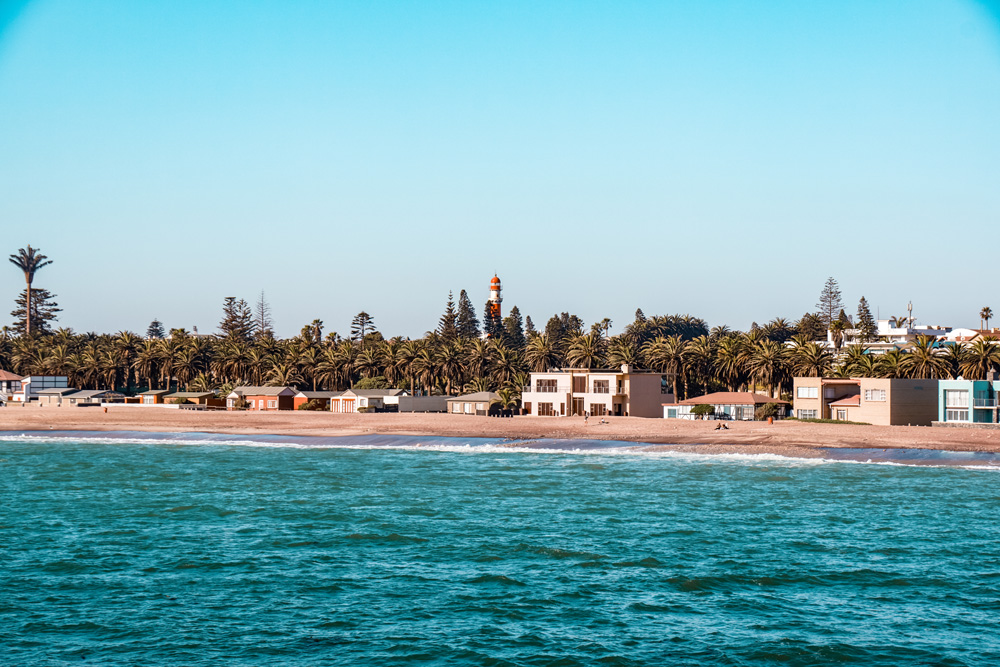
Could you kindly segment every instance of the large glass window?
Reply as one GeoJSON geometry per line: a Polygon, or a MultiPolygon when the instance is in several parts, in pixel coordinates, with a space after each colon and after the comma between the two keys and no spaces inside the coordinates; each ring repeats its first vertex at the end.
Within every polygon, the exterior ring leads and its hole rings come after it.
{"type": "Polygon", "coordinates": [[[797,387],[797,398],[818,398],[818,387],[797,387]]]}
{"type": "Polygon", "coordinates": [[[969,421],[969,411],[966,409],[948,409],[946,412],[946,421],[969,421]]]}
{"type": "Polygon", "coordinates": [[[969,394],[968,390],[945,390],[945,403],[946,407],[960,407],[967,408],[969,405],[969,394]]]}
{"type": "Polygon", "coordinates": [[[817,410],[798,410],[797,413],[799,419],[817,419],[817,410]]]}
{"type": "Polygon", "coordinates": [[[556,416],[553,408],[553,403],[543,403],[539,402],[538,405],[538,416],[556,416]]]}
{"type": "Polygon", "coordinates": [[[608,394],[610,391],[610,384],[609,380],[594,380],[593,385],[593,393],[608,394]]]}
{"type": "Polygon", "coordinates": [[[557,380],[553,379],[538,379],[536,382],[536,391],[540,393],[555,393],[557,390],[557,380]]]}
{"type": "Polygon", "coordinates": [[[605,404],[595,403],[590,404],[590,412],[591,416],[598,416],[596,417],[606,416],[608,413],[607,407],[605,404]]]}

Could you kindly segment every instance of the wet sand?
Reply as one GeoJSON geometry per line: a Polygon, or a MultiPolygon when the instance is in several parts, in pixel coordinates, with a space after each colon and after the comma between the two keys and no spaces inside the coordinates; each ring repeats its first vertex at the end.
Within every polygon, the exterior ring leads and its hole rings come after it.
{"type": "Polygon", "coordinates": [[[105,414],[103,408],[49,407],[14,405],[0,409],[0,432],[62,430],[178,432],[304,436],[337,436],[382,434],[475,437],[521,440],[546,438],[612,440],[651,443],[663,450],[820,457],[824,448],[892,449],[896,448],[959,451],[1000,452],[1000,430],[780,422],[728,422],[729,430],[714,431],[717,422],[611,417],[608,424],[598,424],[594,418],[586,426],[582,417],[516,417],[507,419],[448,414],[335,414],[319,412],[249,412],[195,411],[135,406],[110,406],[105,414]]]}

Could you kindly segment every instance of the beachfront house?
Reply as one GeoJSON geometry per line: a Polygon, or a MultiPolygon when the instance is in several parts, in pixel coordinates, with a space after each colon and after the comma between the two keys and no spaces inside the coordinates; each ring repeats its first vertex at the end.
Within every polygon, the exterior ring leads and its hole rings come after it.
{"type": "Polygon", "coordinates": [[[930,425],[938,414],[938,380],[925,380],[878,378],[831,378],[797,377],[793,379],[793,415],[800,419],[827,419],[860,422],[879,425],[930,425]]]}
{"type": "Polygon", "coordinates": [[[494,402],[500,397],[494,392],[476,392],[454,397],[446,398],[447,412],[453,414],[478,415],[483,416],[500,414],[501,410],[499,403],[494,402]]]}
{"type": "Polygon", "coordinates": [[[166,389],[161,390],[148,390],[139,394],[141,405],[159,405],[164,403],[164,396],[170,394],[172,390],[166,389]]]}
{"type": "Polygon", "coordinates": [[[235,409],[241,398],[247,401],[247,410],[260,411],[293,410],[293,398],[297,392],[293,387],[277,387],[241,386],[235,388],[226,398],[226,405],[228,409],[235,409]]]}
{"type": "Polygon", "coordinates": [[[168,393],[162,396],[162,402],[166,404],[185,405],[193,405],[211,407],[223,407],[225,403],[222,399],[217,398],[214,392],[179,392],[168,393]]]}
{"type": "Polygon", "coordinates": [[[778,405],[777,418],[785,417],[791,406],[788,402],[761,394],[750,392],[717,392],[690,398],[674,403],[666,403],[662,405],[663,417],[673,419],[686,419],[690,420],[700,418],[691,412],[695,406],[704,404],[712,406],[713,410],[712,414],[701,418],[707,419],[744,421],[755,419],[757,409],[764,405],[772,403],[778,405]]]}
{"type": "Polygon", "coordinates": [[[541,416],[588,415],[598,417],[609,415],[621,416],[660,417],[663,404],[676,402],[672,390],[673,376],[666,374],[633,370],[626,364],[619,369],[582,369],[572,368],[530,373],[530,385],[522,391],[523,412],[528,415],[541,416]]]}
{"type": "Polygon", "coordinates": [[[36,397],[40,406],[60,406],[69,395],[78,392],[76,388],[63,387],[61,388],[52,388],[37,390],[36,397]]]}
{"type": "Polygon", "coordinates": [[[70,394],[65,397],[64,402],[72,406],[80,407],[87,406],[95,406],[100,405],[105,402],[122,399],[125,395],[109,390],[82,390],[70,394]]]}
{"type": "Polygon", "coordinates": [[[298,391],[293,398],[293,409],[297,410],[303,405],[310,401],[315,400],[322,402],[329,408],[329,403],[330,399],[343,393],[339,391],[298,391]]]}
{"type": "Polygon", "coordinates": [[[986,380],[943,380],[938,382],[938,404],[937,423],[953,426],[1000,424],[1000,406],[997,401],[1000,397],[1000,380],[994,372],[986,380]]]}
{"type": "Polygon", "coordinates": [[[12,400],[14,394],[20,392],[22,376],[0,369],[0,399],[7,400],[12,400]]]}
{"type": "Polygon", "coordinates": [[[423,413],[436,412],[447,412],[447,397],[443,395],[436,395],[434,396],[398,396],[398,412],[419,412],[423,413]]]}
{"type": "Polygon", "coordinates": [[[21,385],[20,390],[14,393],[12,397],[14,402],[22,402],[26,403],[37,398],[38,392],[44,389],[57,388],[64,388],[68,387],[68,376],[28,376],[21,379],[21,385]]]}
{"type": "Polygon", "coordinates": [[[406,390],[395,388],[391,389],[349,389],[342,392],[330,399],[330,411],[337,413],[349,413],[373,411],[398,411],[400,397],[409,395],[406,390]]]}

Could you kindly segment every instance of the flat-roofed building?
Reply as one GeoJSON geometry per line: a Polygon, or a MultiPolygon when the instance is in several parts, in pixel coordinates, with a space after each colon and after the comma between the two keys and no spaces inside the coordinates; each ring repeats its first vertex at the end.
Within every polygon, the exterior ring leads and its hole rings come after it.
{"type": "Polygon", "coordinates": [[[59,406],[66,400],[68,396],[78,392],[76,388],[63,387],[61,388],[54,388],[42,389],[35,393],[40,406],[59,406]]]}
{"type": "Polygon", "coordinates": [[[172,390],[165,389],[161,390],[148,390],[139,394],[141,405],[156,405],[164,403],[164,396],[170,394],[172,390]]]}
{"type": "Polygon", "coordinates": [[[168,404],[209,406],[220,407],[225,405],[224,400],[217,398],[214,392],[176,392],[167,394],[162,396],[162,402],[168,404]]]}
{"type": "Polygon", "coordinates": [[[293,399],[293,409],[297,410],[303,405],[314,400],[324,403],[328,410],[330,399],[341,394],[341,391],[325,391],[319,390],[317,391],[300,391],[296,393],[293,399]]]}
{"type": "Polygon", "coordinates": [[[938,412],[938,380],[929,380],[886,378],[827,378],[795,377],[793,381],[794,416],[801,419],[826,419],[861,422],[879,425],[929,425],[936,419],[938,412]]]}
{"type": "Polygon", "coordinates": [[[13,394],[13,400],[16,402],[27,402],[36,398],[39,391],[52,388],[64,388],[68,387],[68,376],[26,376],[21,379],[21,389],[13,394]]]}
{"type": "Polygon", "coordinates": [[[608,415],[620,416],[661,417],[663,404],[675,402],[672,387],[673,375],[654,372],[633,370],[626,364],[619,369],[579,369],[573,368],[530,373],[530,386],[524,389],[521,396],[524,414],[538,416],[588,415],[598,417],[608,415]]]}
{"type": "Polygon", "coordinates": [[[110,390],[83,390],[70,394],[64,399],[64,403],[67,403],[72,406],[87,406],[100,405],[105,402],[124,398],[124,395],[110,390]]]}
{"type": "Polygon", "coordinates": [[[331,412],[338,413],[352,413],[362,411],[398,411],[399,397],[410,395],[406,390],[395,388],[389,389],[348,389],[331,398],[330,403],[331,412]]]}
{"type": "Polygon", "coordinates": [[[1000,424],[1000,382],[994,374],[990,379],[980,380],[943,380],[938,382],[938,405],[937,422],[949,425],[977,425],[1000,424]]]}
{"type": "Polygon", "coordinates": [[[459,414],[484,416],[501,413],[499,403],[494,403],[500,396],[494,392],[476,392],[454,397],[446,398],[447,412],[451,414],[459,414]]]}

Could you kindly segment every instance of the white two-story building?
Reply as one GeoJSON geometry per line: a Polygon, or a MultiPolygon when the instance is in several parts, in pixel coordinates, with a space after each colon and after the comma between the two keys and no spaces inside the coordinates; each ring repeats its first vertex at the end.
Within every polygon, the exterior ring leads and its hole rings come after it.
{"type": "Polygon", "coordinates": [[[672,375],[634,370],[624,364],[620,370],[570,368],[531,373],[531,384],[522,393],[522,404],[525,414],[539,416],[589,415],[594,417],[617,416],[662,417],[662,404],[675,402],[672,390],[672,375]]]}

